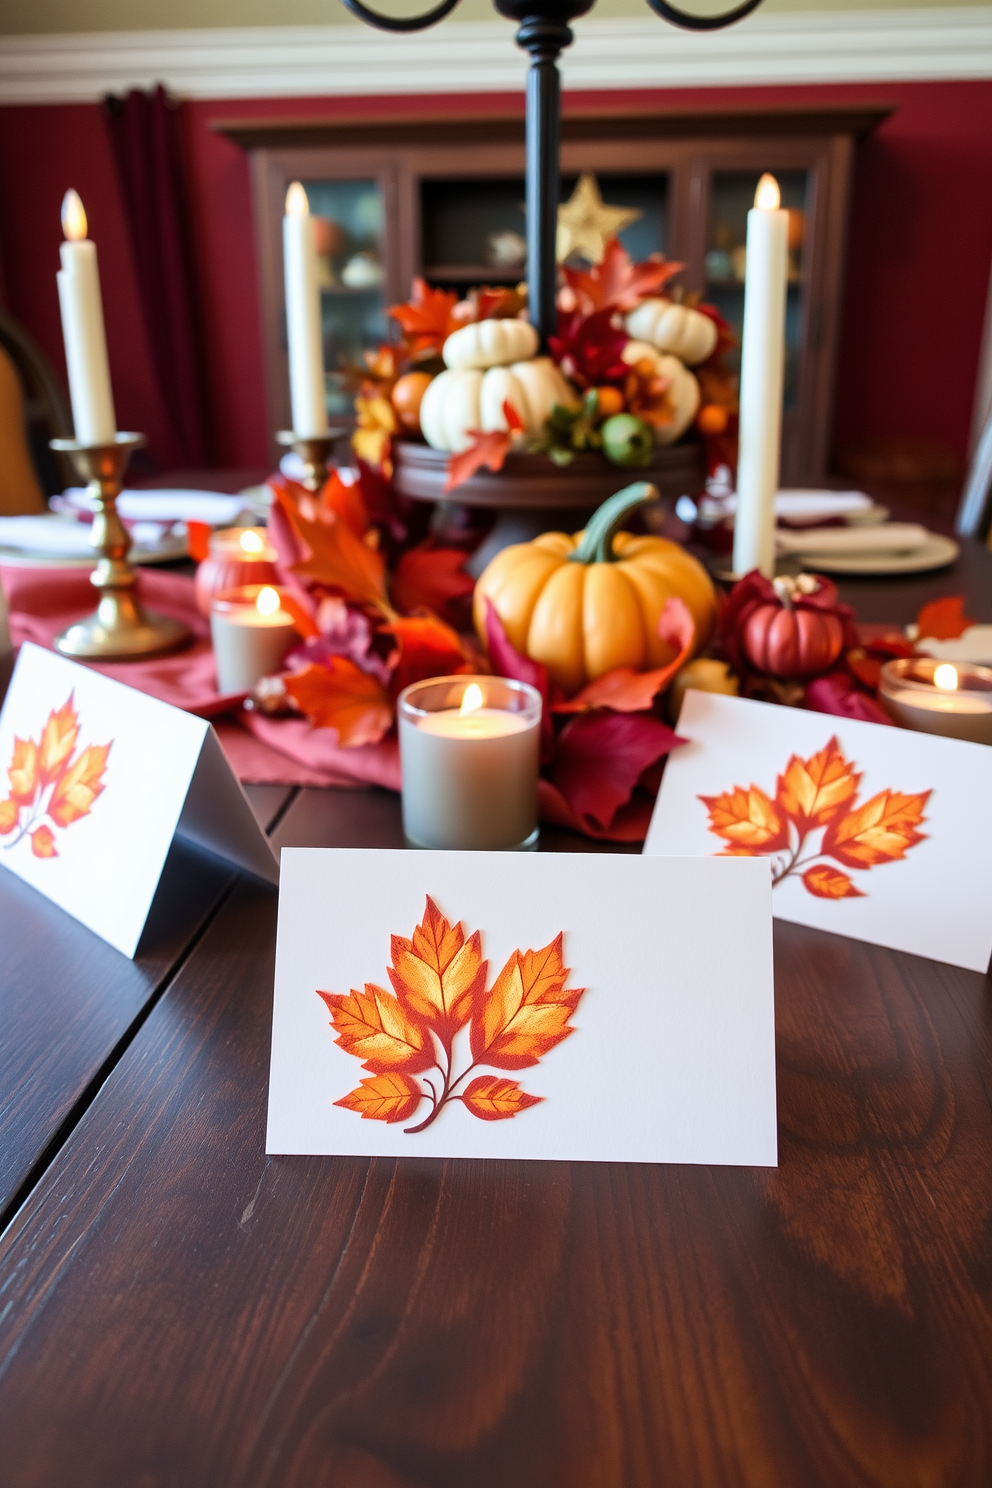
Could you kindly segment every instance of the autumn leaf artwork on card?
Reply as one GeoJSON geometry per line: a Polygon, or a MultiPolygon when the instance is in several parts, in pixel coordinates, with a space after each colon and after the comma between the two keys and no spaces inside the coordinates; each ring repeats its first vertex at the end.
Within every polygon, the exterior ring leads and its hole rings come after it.
{"type": "Polygon", "coordinates": [[[777,885],[792,877],[799,878],[808,894],[827,900],[864,897],[867,892],[852,875],[900,860],[927,835],[919,830],[926,820],[924,811],[932,790],[906,794],[887,787],[858,804],[861,777],[855,762],[846,758],[836,736],[808,759],[793,754],[777,779],[774,797],[753,782],[748,788],[738,785],[716,796],[699,796],[709,815],[709,830],[727,844],[718,856],[769,856],[773,861],[773,885],[777,885]]]}
{"type": "Polygon", "coordinates": [[[500,1071],[517,1071],[533,1066],[575,1030],[569,1021],[586,989],[566,986],[571,970],[563,964],[563,933],[539,950],[514,950],[491,985],[479,930],[466,937],[459,921],[451,923],[428,895],[423,917],[410,939],[392,934],[387,975],[393,992],[371,982],[347,994],[317,991],[329,1010],[338,1046],[361,1061],[369,1076],[334,1103],[368,1120],[411,1124],[404,1129],[410,1135],[428,1129],[446,1107],[457,1101],[473,1116],[487,1122],[511,1119],[543,1099],[500,1071]]]}
{"type": "Polygon", "coordinates": [[[7,772],[7,797],[0,800],[0,836],[10,839],[2,845],[7,852],[27,840],[35,857],[45,859],[59,856],[58,840],[52,827],[62,831],[89,814],[105,785],[104,778],[112,742],[78,748],[80,724],[72,692],[61,708],[51,710],[38,739],[14,737],[12,756],[7,772]]]}

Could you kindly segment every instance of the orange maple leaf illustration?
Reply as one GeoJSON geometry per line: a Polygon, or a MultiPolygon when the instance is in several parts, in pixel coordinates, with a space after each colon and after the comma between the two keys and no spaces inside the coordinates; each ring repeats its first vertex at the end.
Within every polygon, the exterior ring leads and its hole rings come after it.
{"type": "Polygon", "coordinates": [[[868,868],[903,858],[907,850],[926,836],[915,829],[925,820],[923,813],[930,791],[907,795],[885,789],[855,811],[830,824],[824,837],[823,852],[851,868],[868,868]]]}
{"type": "Polygon", "coordinates": [[[409,1013],[396,997],[374,984],[366,983],[364,993],[353,991],[347,996],[318,991],[331,1013],[338,1036],[335,1042],[347,1052],[362,1060],[365,1068],[376,1074],[401,1069],[416,1073],[429,1069],[434,1064],[434,1051],[428,1032],[419,1019],[409,1013]]]}
{"type": "Polygon", "coordinates": [[[48,808],[48,814],[60,827],[66,827],[88,813],[95,799],[104,789],[102,778],[110,748],[109,744],[102,746],[90,746],[81,752],[76,761],[57,777],[48,808]]]}
{"type": "Polygon", "coordinates": [[[834,736],[823,749],[805,761],[794,755],[790,759],[783,775],[779,777],[776,799],[782,810],[798,824],[823,826],[854,799],[861,779],[841,751],[837,740],[834,736]]]}
{"type": "Polygon", "coordinates": [[[396,1072],[386,1072],[361,1081],[359,1087],[333,1104],[358,1112],[363,1119],[384,1121],[390,1123],[402,1122],[413,1115],[422,1097],[419,1085],[408,1075],[396,1072]]]}
{"type": "Polygon", "coordinates": [[[49,827],[44,824],[31,832],[31,844],[34,855],[40,858],[49,858],[58,856],[54,835],[49,827]]]}
{"type": "Polygon", "coordinates": [[[574,1031],[568,1022],[584,989],[563,988],[570,971],[562,963],[562,936],[560,932],[553,942],[539,951],[514,952],[497,978],[490,993],[482,999],[472,1023],[471,1048],[475,1062],[503,1069],[521,1069],[535,1064],[554,1046],[574,1031]]]}
{"type": "Polygon", "coordinates": [[[847,874],[826,863],[819,863],[808,869],[802,876],[802,880],[808,891],[816,897],[831,899],[838,899],[850,897],[864,897],[863,891],[857,888],[847,874]]]}
{"type": "Polygon", "coordinates": [[[424,915],[411,938],[391,936],[391,965],[387,970],[396,996],[371,983],[346,995],[317,991],[330,1012],[338,1046],[361,1061],[374,1076],[334,1103],[370,1119],[394,1122],[407,1121],[425,1098],[431,1105],[426,1118],[405,1130],[411,1134],[427,1129],[450,1101],[461,1101],[470,1114],[487,1121],[509,1119],[544,1099],[524,1091],[517,1082],[497,1075],[478,1075],[458,1094],[458,1086],[480,1066],[503,1070],[530,1067],[575,1030],[569,1021],[586,989],[565,987],[570,971],[562,960],[563,933],[541,950],[514,950],[488,992],[488,962],[483,960],[479,931],[466,938],[460,922],[451,923],[428,895],[424,915]],[[456,1075],[455,1039],[468,1023],[471,1062],[456,1075]]]}
{"type": "Polygon", "coordinates": [[[758,787],[752,784],[748,791],[738,786],[731,791],[715,797],[700,797],[710,813],[710,831],[727,842],[731,853],[750,855],[770,853],[788,845],[788,822],[784,813],[780,813],[770,798],[758,787]]]}
{"type": "Polygon", "coordinates": [[[80,730],[79,720],[74,704],[73,693],[62,707],[51,711],[38,740],[16,738],[8,771],[10,798],[0,802],[0,835],[12,837],[5,847],[8,851],[28,836],[33,854],[41,859],[59,856],[51,826],[39,820],[46,816],[58,827],[65,828],[86,815],[104,788],[103,779],[111,744],[87,746],[72,760],[80,730]]]}
{"type": "Polygon", "coordinates": [[[62,708],[51,712],[43,731],[39,749],[39,770],[42,783],[46,784],[55,779],[72,754],[79,732],[77,715],[74,706],[74,693],[69,698],[62,708]]]}
{"type": "Polygon", "coordinates": [[[853,761],[847,760],[835,736],[806,761],[793,754],[778,779],[774,802],[754,784],[747,791],[739,785],[717,797],[699,796],[709,813],[709,830],[729,843],[722,855],[773,857],[773,886],[795,875],[813,897],[831,900],[865,897],[847,873],[820,859],[832,858],[848,869],[865,870],[904,858],[909,849],[926,838],[919,830],[931,790],[907,795],[887,788],[860,806],[856,802],[862,777],[853,761]],[[822,833],[819,844],[802,857],[817,833],[822,833]]]}
{"type": "Polygon", "coordinates": [[[482,1120],[501,1120],[515,1115],[520,1111],[540,1102],[543,1098],[529,1094],[522,1090],[518,1082],[495,1076],[481,1076],[472,1081],[465,1089],[462,1099],[467,1109],[482,1120]]]}
{"type": "Polygon", "coordinates": [[[428,1024],[443,1039],[449,1039],[469,1020],[476,995],[485,984],[489,964],[482,959],[480,934],[476,932],[466,941],[460,923],[451,925],[428,896],[424,918],[415,931],[412,941],[395,935],[391,939],[392,964],[387,973],[399,999],[428,1024]]]}
{"type": "Polygon", "coordinates": [[[31,739],[26,740],[15,737],[12,759],[8,772],[11,794],[14,799],[23,803],[30,802],[35,795],[39,782],[38,757],[38,745],[31,739]]]}

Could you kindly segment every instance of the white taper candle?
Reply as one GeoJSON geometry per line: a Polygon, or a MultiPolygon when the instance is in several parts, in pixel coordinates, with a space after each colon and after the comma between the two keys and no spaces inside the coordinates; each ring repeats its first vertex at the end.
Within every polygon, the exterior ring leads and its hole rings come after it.
{"type": "Polygon", "coordinates": [[[756,568],[767,578],[773,577],[775,560],[774,499],[778,487],[784,379],[785,322],[788,258],[788,212],[780,208],[779,188],[774,178],[766,174],[761,178],[747,225],[745,299],[742,342],[737,495],[733,557],[734,572],[742,575],[756,568]]]}
{"type": "Polygon", "coordinates": [[[293,432],[304,438],[319,437],[327,432],[316,236],[316,223],[309,213],[309,206],[304,187],[295,181],[287,190],[285,215],[283,221],[284,272],[289,370],[293,432]]]}
{"type": "Polygon", "coordinates": [[[65,193],[62,206],[62,222],[65,239],[60,248],[62,269],[56,273],[75,436],[80,444],[90,447],[114,443],[116,431],[116,421],[111,384],[95,243],[88,240],[86,215],[78,194],[71,189],[65,193]]]}

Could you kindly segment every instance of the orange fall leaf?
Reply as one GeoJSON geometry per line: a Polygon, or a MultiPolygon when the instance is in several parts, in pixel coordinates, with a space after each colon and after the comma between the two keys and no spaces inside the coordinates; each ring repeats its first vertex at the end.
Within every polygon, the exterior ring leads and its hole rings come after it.
{"type": "Polygon", "coordinates": [[[843,755],[837,740],[834,736],[823,749],[805,761],[794,755],[790,759],[783,775],[779,777],[776,800],[781,809],[801,827],[824,825],[848,806],[856,795],[861,777],[843,755]]]}
{"type": "Polygon", "coordinates": [[[824,837],[823,852],[851,868],[869,868],[903,858],[908,849],[923,839],[925,835],[917,830],[924,820],[924,809],[931,791],[905,795],[888,789],[879,793],[859,808],[830,822],[824,837]]]}
{"type": "Polygon", "coordinates": [[[69,759],[75,746],[78,735],[78,721],[72,693],[61,709],[51,711],[43,731],[39,751],[39,774],[42,784],[50,783],[69,759]]]}
{"type": "Polygon", "coordinates": [[[377,678],[363,671],[349,658],[333,656],[324,664],[311,664],[284,679],[286,690],[295,703],[316,727],[337,730],[339,747],[347,748],[376,743],[387,733],[393,722],[393,710],[387,693],[377,678]]]}
{"type": "Polygon", "coordinates": [[[55,844],[54,835],[48,825],[42,825],[33,831],[30,837],[33,855],[40,858],[51,858],[59,855],[55,844]]]}
{"type": "Polygon", "coordinates": [[[48,808],[48,814],[60,827],[66,827],[75,821],[88,814],[94,801],[104,788],[102,781],[111,744],[99,746],[90,746],[82,751],[77,759],[57,780],[48,808]]]}
{"type": "Polygon", "coordinates": [[[726,841],[736,854],[766,854],[788,846],[788,823],[786,817],[760,788],[752,784],[749,790],[739,787],[715,797],[700,796],[710,815],[709,830],[726,841]]]}
{"type": "Polygon", "coordinates": [[[544,1098],[527,1093],[521,1089],[519,1082],[496,1076],[480,1076],[469,1083],[461,1098],[472,1114],[483,1120],[492,1121],[511,1118],[523,1110],[540,1102],[544,1098]]]}
{"type": "Polygon", "coordinates": [[[802,875],[803,884],[811,894],[817,897],[834,900],[853,897],[864,897],[863,891],[857,888],[847,874],[828,864],[816,864],[802,875]]]}
{"type": "Polygon", "coordinates": [[[436,1061],[431,1037],[421,1022],[410,1014],[394,995],[373,984],[366,982],[364,992],[353,991],[347,996],[318,992],[330,1011],[332,1024],[338,1036],[335,1041],[342,1049],[363,1061],[364,1068],[376,1074],[400,1069],[416,1073],[430,1068],[436,1061]]]}
{"type": "Polygon", "coordinates": [[[422,1092],[416,1081],[409,1075],[394,1071],[380,1074],[361,1081],[359,1087],[333,1103],[357,1113],[364,1119],[395,1123],[401,1122],[411,1117],[422,1099],[422,1092]]]}
{"type": "Polygon", "coordinates": [[[400,1001],[407,1005],[444,1039],[448,1039],[469,1020],[476,997],[485,984],[489,964],[482,958],[480,937],[477,931],[466,941],[460,923],[451,924],[428,896],[424,917],[411,940],[395,935],[391,938],[391,960],[388,975],[400,1001]]]}

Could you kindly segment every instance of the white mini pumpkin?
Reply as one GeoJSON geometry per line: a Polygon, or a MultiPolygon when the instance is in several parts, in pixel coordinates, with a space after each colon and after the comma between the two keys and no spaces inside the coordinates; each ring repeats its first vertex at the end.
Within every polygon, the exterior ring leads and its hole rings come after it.
{"type": "Polygon", "coordinates": [[[718,332],[714,321],[698,311],[661,298],[648,298],[626,316],[626,327],[632,337],[649,343],[659,351],[677,356],[687,366],[698,365],[711,355],[717,343],[718,332]]]}
{"type": "Polygon", "coordinates": [[[698,381],[677,356],[661,353],[646,342],[630,340],[623,350],[620,358],[631,367],[644,360],[652,362],[656,375],[670,379],[668,396],[673,409],[672,423],[654,428],[655,442],[661,445],[668,445],[677,441],[692,423],[699,408],[701,397],[698,381]]]}
{"type": "Polygon", "coordinates": [[[515,409],[527,434],[539,434],[555,403],[574,406],[576,396],[551,358],[535,358],[508,366],[494,366],[484,372],[476,368],[446,370],[433,379],[424,393],[420,408],[421,430],[428,444],[435,449],[456,453],[469,446],[471,430],[494,431],[508,428],[502,405],[507,401],[515,409]]]}
{"type": "Polygon", "coordinates": [[[505,366],[534,357],[538,347],[538,334],[528,322],[516,319],[485,319],[462,327],[447,337],[442,348],[442,358],[450,370],[485,369],[496,366],[505,366]]]}

